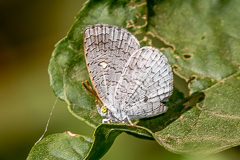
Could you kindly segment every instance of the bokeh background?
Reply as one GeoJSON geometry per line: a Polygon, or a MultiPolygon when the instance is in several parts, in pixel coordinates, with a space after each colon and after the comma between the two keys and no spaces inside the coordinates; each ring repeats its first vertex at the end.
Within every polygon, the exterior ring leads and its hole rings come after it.
{"type": "MultiPolygon", "coordinates": [[[[40,138],[44,130],[52,107],[56,99],[49,85],[48,69],[48,65],[54,46],[60,39],[64,37],[74,21],[74,17],[82,7],[85,1],[83,0],[43,0],[39,1],[25,0],[0,0],[0,160],[18,160],[25,159],[34,143],[40,138]]],[[[159,159],[178,160],[184,160],[187,158],[180,155],[172,153],[159,146],[156,142],[147,140],[142,140],[126,134],[123,134],[118,137],[110,150],[102,159],[109,160],[116,159],[114,160],[123,159],[129,160],[136,159],[143,160],[148,159],[155,160],[159,159]]],[[[60,133],[65,131],[92,136],[94,130],[86,124],[74,117],[68,112],[66,103],[58,100],[57,104],[53,113],[46,136],[55,133],[60,133]]],[[[238,159],[239,153],[239,148],[234,148],[213,156],[213,159],[219,160],[238,159]]]]}

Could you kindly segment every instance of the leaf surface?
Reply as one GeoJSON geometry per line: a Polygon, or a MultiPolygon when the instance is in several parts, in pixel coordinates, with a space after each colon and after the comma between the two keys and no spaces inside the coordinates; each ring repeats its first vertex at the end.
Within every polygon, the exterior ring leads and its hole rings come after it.
{"type": "MultiPolygon", "coordinates": [[[[101,122],[102,117],[98,115],[94,102],[95,98],[85,90],[81,83],[86,80],[90,81],[86,67],[83,50],[83,33],[86,26],[92,24],[109,24],[124,27],[138,37],[142,45],[152,45],[162,51],[168,59],[173,68],[175,75],[180,77],[188,83],[189,95],[185,98],[182,92],[175,88],[172,96],[167,104],[170,108],[166,113],[152,118],[144,119],[134,122],[139,126],[143,126],[142,130],[150,131],[153,137],[157,140],[159,144],[174,152],[192,154],[198,153],[211,154],[240,144],[240,120],[239,116],[240,76],[239,70],[240,62],[240,32],[239,28],[240,24],[240,11],[238,8],[240,1],[233,0],[227,1],[175,1],[171,0],[165,1],[156,1],[152,0],[144,1],[137,1],[133,2],[128,0],[115,1],[111,0],[101,0],[97,1],[89,0],[77,16],[75,22],[68,33],[67,37],[62,40],[57,44],[49,65],[50,83],[57,97],[66,101],[71,113],[80,119],[85,121],[90,125],[94,127],[98,126],[101,122]]],[[[129,129],[135,128],[134,136],[143,132],[138,132],[137,127],[128,126],[121,128],[116,128],[115,124],[99,126],[95,133],[100,129],[104,130],[101,136],[96,136],[94,144],[98,143],[98,137],[104,137],[104,133],[106,140],[102,145],[107,147],[100,152],[105,153],[105,149],[110,147],[116,137],[123,131],[128,132],[129,129]],[[111,130],[116,130],[115,134],[111,130]]],[[[92,147],[89,157],[95,155],[91,155],[95,149],[92,147]]]]}
{"type": "Polygon", "coordinates": [[[66,132],[57,134],[53,134],[49,136],[46,137],[38,143],[34,145],[29,154],[27,159],[29,160],[44,159],[51,159],[58,160],[67,159],[76,160],[83,159],[87,154],[90,148],[92,143],[92,139],[84,136],[74,134],[68,131],[66,132]]]}

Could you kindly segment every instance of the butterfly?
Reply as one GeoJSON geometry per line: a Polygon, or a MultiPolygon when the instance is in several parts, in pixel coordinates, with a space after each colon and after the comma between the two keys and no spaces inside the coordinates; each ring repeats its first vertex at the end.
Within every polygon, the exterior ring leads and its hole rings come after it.
{"type": "Polygon", "coordinates": [[[84,32],[84,47],[86,63],[93,87],[92,89],[88,83],[83,83],[84,87],[96,97],[97,97],[96,106],[100,115],[107,118],[102,119],[102,123],[109,122],[107,123],[120,121],[124,123],[127,121],[132,124],[131,120],[156,116],[167,111],[167,106],[162,102],[166,102],[171,95],[173,90],[173,75],[172,70],[165,56],[157,49],[150,46],[146,46],[141,48],[139,42],[135,36],[123,28],[106,24],[88,25],[84,32]]]}

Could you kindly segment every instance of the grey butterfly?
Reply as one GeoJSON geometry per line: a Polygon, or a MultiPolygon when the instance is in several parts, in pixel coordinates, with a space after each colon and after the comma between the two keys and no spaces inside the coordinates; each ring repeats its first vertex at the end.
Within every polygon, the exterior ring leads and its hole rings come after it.
{"type": "Polygon", "coordinates": [[[140,48],[139,42],[134,35],[122,28],[105,24],[98,24],[87,26],[84,33],[84,44],[86,64],[89,72],[94,89],[92,90],[88,88],[98,99],[97,105],[97,109],[100,115],[106,117],[102,121],[103,123],[108,122],[115,122],[119,121],[123,122],[127,121],[132,124],[131,119],[139,119],[158,115],[167,111],[167,107],[161,102],[166,102],[171,95],[173,90],[173,75],[172,70],[165,56],[158,50],[152,47],[148,46],[140,48]]]}

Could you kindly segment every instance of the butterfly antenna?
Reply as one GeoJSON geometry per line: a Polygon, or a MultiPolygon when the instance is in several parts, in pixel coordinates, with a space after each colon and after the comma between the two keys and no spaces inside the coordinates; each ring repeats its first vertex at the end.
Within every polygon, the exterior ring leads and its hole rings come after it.
{"type": "Polygon", "coordinates": [[[84,88],[91,94],[99,100],[102,105],[103,103],[100,98],[97,94],[95,90],[92,89],[92,88],[86,79],[85,83],[83,81],[82,84],[84,88]],[[85,83],[87,83],[85,84],[85,83]],[[88,84],[86,85],[86,84],[88,84]]]}
{"type": "Polygon", "coordinates": [[[97,95],[96,91],[93,89],[87,80],[85,80],[85,82],[87,85],[89,89],[90,89],[97,95]]]}

